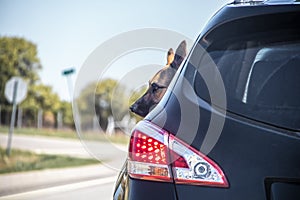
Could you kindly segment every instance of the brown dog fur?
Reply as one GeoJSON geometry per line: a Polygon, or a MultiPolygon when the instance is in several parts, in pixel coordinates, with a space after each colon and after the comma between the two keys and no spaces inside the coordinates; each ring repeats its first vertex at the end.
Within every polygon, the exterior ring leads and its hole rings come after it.
{"type": "Polygon", "coordinates": [[[187,53],[186,46],[186,41],[182,41],[176,50],[175,56],[172,49],[169,49],[167,59],[167,65],[154,75],[154,77],[149,81],[149,85],[147,90],[132,106],[131,104],[130,110],[135,113],[143,117],[145,117],[159,102],[162,98],[166,91],[169,85],[177,70],[181,64],[185,57],[187,53]]]}

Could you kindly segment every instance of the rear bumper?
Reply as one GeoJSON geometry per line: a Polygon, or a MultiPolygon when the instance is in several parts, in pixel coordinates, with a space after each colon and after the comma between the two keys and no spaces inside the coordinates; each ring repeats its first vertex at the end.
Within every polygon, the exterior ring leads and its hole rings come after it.
{"type": "Polygon", "coordinates": [[[118,179],[116,183],[115,188],[113,199],[116,200],[154,200],[152,199],[161,200],[176,200],[176,193],[175,188],[173,183],[156,182],[150,181],[140,180],[134,179],[130,177],[129,176],[127,172],[126,163],[125,164],[122,170],[119,175],[118,179]]]}

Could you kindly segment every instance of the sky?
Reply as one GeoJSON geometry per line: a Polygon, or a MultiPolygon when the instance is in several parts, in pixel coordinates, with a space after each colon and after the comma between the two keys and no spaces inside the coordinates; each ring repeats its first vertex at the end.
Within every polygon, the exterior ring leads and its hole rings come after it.
{"type": "MultiPolygon", "coordinates": [[[[132,0],[123,1],[119,0],[104,1],[100,0],[22,0],[0,0],[0,36],[14,36],[23,37],[37,45],[39,58],[43,68],[39,72],[42,83],[52,86],[54,91],[64,100],[70,100],[66,77],[62,76],[62,71],[71,68],[75,68],[75,73],[71,80],[75,84],[78,73],[89,56],[98,47],[106,41],[122,33],[138,29],[149,28],[154,28],[165,29],[177,32],[195,40],[211,16],[219,9],[229,1],[227,0],[211,0],[207,1],[201,0],[182,1],[154,0],[150,1],[132,0]]],[[[137,55],[140,62],[145,61],[145,65],[150,63],[159,63],[164,64],[164,59],[165,52],[161,52],[160,56],[156,56],[145,58],[145,53],[142,55],[137,55]]],[[[123,62],[119,61],[115,63],[117,69],[122,66],[123,69],[130,64],[130,59],[138,59],[133,56],[128,56],[123,62]]],[[[113,70],[109,72],[112,77],[117,77],[118,70],[113,70]]]]}

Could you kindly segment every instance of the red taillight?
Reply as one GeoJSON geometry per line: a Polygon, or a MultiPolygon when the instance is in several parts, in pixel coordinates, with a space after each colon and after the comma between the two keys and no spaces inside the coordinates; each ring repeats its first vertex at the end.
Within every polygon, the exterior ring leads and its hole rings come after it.
{"type": "Polygon", "coordinates": [[[138,162],[152,163],[165,165],[168,164],[167,161],[167,146],[161,142],[153,138],[148,136],[137,130],[135,130],[131,138],[131,143],[129,151],[131,159],[138,162]]]}
{"type": "Polygon", "coordinates": [[[128,167],[128,171],[131,177],[142,179],[151,180],[172,182],[170,169],[168,161],[169,160],[168,147],[168,133],[148,123],[140,123],[133,132],[130,140],[129,151],[128,167]]]}
{"type": "Polygon", "coordinates": [[[217,164],[207,157],[164,130],[146,121],[141,121],[134,130],[131,137],[129,148],[128,171],[130,176],[134,178],[158,181],[165,181],[170,182],[174,181],[179,184],[192,184],[208,186],[228,187],[228,183],[223,172],[217,164]]]}

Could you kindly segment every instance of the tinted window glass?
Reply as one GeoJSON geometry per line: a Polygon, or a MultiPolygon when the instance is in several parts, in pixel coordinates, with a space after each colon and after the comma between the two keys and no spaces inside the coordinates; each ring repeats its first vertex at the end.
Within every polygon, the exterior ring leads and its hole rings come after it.
{"type": "MultiPolygon", "coordinates": [[[[289,24],[284,24],[284,27],[276,26],[270,28],[267,24],[264,31],[260,26],[259,32],[255,33],[255,26],[251,33],[245,33],[237,35],[232,34],[232,38],[219,39],[215,41],[210,37],[211,43],[208,47],[207,51],[217,66],[222,76],[226,90],[227,100],[227,109],[232,112],[241,115],[277,126],[295,130],[300,130],[300,38],[299,29],[293,23],[289,24]]],[[[203,83],[202,77],[198,74],[195,80],[195,89],[199,96],[210,102],[209,96],[203,83]]],[[[241,31],[242,26],[250,26],[241,21],[239,26],[241,31]]],[[[285,17],[283,16],[273,16],[274,20],[278,17],[285,17]]],[[[201,60],[198,67],[203,67],[201,60]]],[[[234,22],[235,25],[239,25],[239,22],[234,22]]],[[[257,18],[252,20],[258,20],[257,18]]]]}

